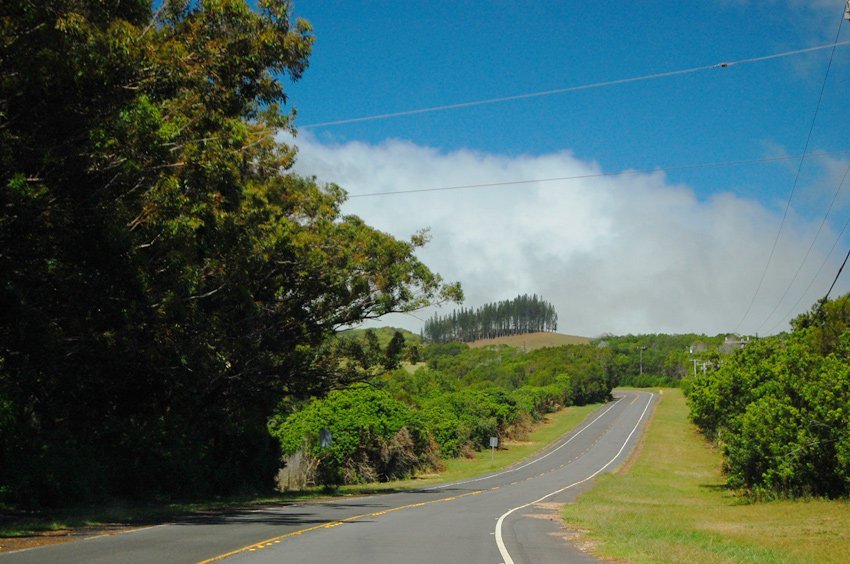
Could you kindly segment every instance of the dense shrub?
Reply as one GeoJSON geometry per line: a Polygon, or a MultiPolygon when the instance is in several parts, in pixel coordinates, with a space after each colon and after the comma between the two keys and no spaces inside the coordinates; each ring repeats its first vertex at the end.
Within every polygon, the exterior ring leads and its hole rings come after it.
{"type": "Polygon", "coordinates": [[[520,412],[515,401],[506,391],[494,388],[484,390],[466,390],[432,395],[423,405],[422,414],[435,439],[440,446],[441,453],[445,456],[457,456],[462,453],[483,448],[489,444],[489,438],[495,436],[508,437],[511,426],[519,420],[520,412]]]}
{"type": "Polygon", "coordinates": [[[287,417],[281,412],[269,425],[290,462],[281,475],[285,484],[302,483],[306,478],[332,484],[390,479],[409,475],[417,470],[439,464],[438,458],[463,456],[488,447],[490,437],[521,439],[528,431],[532,422],[561,407],[610,399],[611,379],[604,367],[608,352],[596,347],[573,345],[527,352],[507,347],[471,349],[464,344],[429,345],[424,352],[430,363],[415,370],[397,369],[374,379],[370,385],[360,385],[330,394],[326,399],[314,401],[287,417]],[[324,428],[334,436],[331,445],[321,447],[319,435],[324,428]]]}
{"type": "Polygon", "coordinates": [[[359,384],[345,390],[331,392],[326,398],[313,401],[303,409],[285,417],[280,415],[272,419],[269,425],[272,435],[278,439],[285,456],[300,453],[315,460],[316,479],[325,484],[353,483],[371,481],[382,481],[407,477],[419,469],[432,467],[436,463],[435,448],[418,414],[385,392],[365,384],[359,384]],[[322,444],[321,437],[324,431],[329,432],[330,444],[322,444]]]}
{"type": "Polygon", "coordinates": [[[518,407],[521,411],[529,415],[533,420],[538,421],[546,414],[556,410],[563,404],[563,393],[562,388],[554,384],[547,386],[524,386],[514,391],[512,396],[518,407]]]}
{"type": "Polygon", "coordinates": [[[845,323],[833,323],[839,312],[843,320],[843,305],[839,311],[834,302],[797,319],[792,333],[753,342],[718,369],[693,379],[689,395],[691,418],[706,434],[721,444],[729,484],[765,496],[817,496],[838,497],[850,495],[850,346],[850,334],[845,323]],[[811,323],[812,318],[821,318],[817,323],[811,323]]]}

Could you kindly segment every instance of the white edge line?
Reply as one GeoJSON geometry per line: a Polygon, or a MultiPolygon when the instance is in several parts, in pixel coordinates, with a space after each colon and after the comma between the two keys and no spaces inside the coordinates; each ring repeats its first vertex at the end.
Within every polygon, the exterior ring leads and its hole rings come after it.
{"type": "Polygon", "coordinates": [[[603,416],[626,396],[622,396],[610,404],[604,411],[578,431],[574,433],[571,437],[561,444],[547,453],[520,466],[508,469],[504,471],[473,479],[420,489],[419,491],[431,491],[480,481],[488,479],[517,471],[543,460],[564,447],[603,416]]]}
{"type": "Polygon", "coordinates": [[[619,457],[638,428],[654,398],[655,394],[650,393],[650,398],[641,415],[634,427],[615,456],[603,466],[592,474],[581,480],[545,495],[538,499],[511,509],[500,516],[497,522],[495,530],[496,543],[504,564],[515,564],[507,549],[504,543],[502,535],[502,525],[506,517],[516,511],[540,502],[546,499],[592,479],[601,473],[613,463],[619,457]]]}
{"type": "Polygon", "coordinates": [[[99,539],[106,537],[111,537],[132,534],[142,532],[153,529],[170,526],[174,523],[162,523],[160,524],[147,526],[109,533],[104,533],[97,535],[86,537],[80,540],[89,541],[99,539]]]}

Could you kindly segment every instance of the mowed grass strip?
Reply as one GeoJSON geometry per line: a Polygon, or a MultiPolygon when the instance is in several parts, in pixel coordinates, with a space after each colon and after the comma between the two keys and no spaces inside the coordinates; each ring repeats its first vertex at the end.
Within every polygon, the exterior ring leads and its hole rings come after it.
{"type": "Polygon", "coordinates": [[[720,453],[709,445],[688,420],[686,402],[680,390],[665,390],[662,401],[658,404],[643,447],[634,463],[622,472],[601,477],[593,488],[563,510],[568,527],[590,531],[581,538],[590,542],[594,554],[602,557],[635,562],[687,562],[691,564],[706,562],[846,562],[850,557],[850,504],[846,501],[812,500],[751,503],[724,488],[720,453]]]}

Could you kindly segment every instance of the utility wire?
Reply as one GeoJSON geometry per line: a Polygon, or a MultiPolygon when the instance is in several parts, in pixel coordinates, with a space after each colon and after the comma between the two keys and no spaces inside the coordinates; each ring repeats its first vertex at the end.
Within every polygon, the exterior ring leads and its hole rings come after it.
{"type": "Polygon", "coordinates": [[[425,323],[427,321],[409,312],[400,312],[411,317],[421,322],[425,323]]]}
{"type": "Polygon", "coordinates": [[[781,58],[832,48],[834,53],[836,47],[850,44],[850,41],[836,42],[831,44],[821,45],[812,47],[739,60],[677,70],[643,75],[632,77],[536,92],[428,107],[359,117],[321,122],[298,126],[300,129],[310,129],[385,119],[478,106],[579,91],[688,74],[781,58]]]}
{"type": "MultiPolygon", "coordinates": [[[[755,291],[743,316],[733,331],[737,333],[751,311],[757,297],[763,286],[766,276],[775,254],[782,231],[786,222],[792,199],[797,187],[805,157],[804,155],[800,160],[791,190],[788,197],[782,219],[760,279],[755,291]]],[[[802,153],[806,155],[821,105],[827,82],[844,19],[842,12],[842,17],[839,21],[829,60],[815,109],[802,153]]]]}
{"type": "Polygon", "coordinates": [[[666,173],[675,171],[748,165],[792,160],[800,158],[815,158],[850,153],[850,149],[815,152],[807,154],[789,155],[758,159],[697,163],[648,169],[629,169],[620,171],[535,179],[527,179],[437,187],[409,189],[393,191],[386,191],[358,194],[348,194],[349,199],[410,194],[496,187],[526,184],[576,180],[662,172],[666,173]]]}
{"type": "Polygon", "coordinates": [[[843,269],[847,262],[850,257],[850,249],[848,252],[831,285],[829,289],[821,302],[825,303],[828,299],[829,295],[834,287],[843,269]]]}
{"type": "Polygon", "coordinates": [[[788,319],[795,312],[797,307],[814,283],[826,265],[844,234],[850,225],[850,217],[849,215],[842,229],[836,237],[832,246],[818,269],[806,288],[797,300],[780,320],[770,329],[768,333],[773,333],[782,322],[784,320],[788,319]]]}
{"type": "Polygon", "coordinates": [[[833,197],[814,237],[808,249],[798,267],[792,279],[779,299],[773,309],[764,320],[757,331],[761,332],[762,327],[772,318],[796,281],[814,247],[838,197],[845,183],[848,173],[850,173],[850,166],[848,166],[843,176],[834,193],[833,197]]]}

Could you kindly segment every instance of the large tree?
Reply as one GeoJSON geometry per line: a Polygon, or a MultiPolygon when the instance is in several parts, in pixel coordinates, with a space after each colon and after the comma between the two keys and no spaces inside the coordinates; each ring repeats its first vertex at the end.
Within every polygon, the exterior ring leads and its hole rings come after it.
{"type": "Polygon", "coordinates": [[[415,249],[427,241],[423,233],[401,242],[340,211],[346,192],[288,172],[296,152],[277,137],[282,130],[293,132],[293,112],[285,112],[284,80],[298,79],[306,68],[313,38],[308,22],[293,19],[287,0],[259,0],[253,10],[242,0],[166,0],[152,4],[149,0],[5,0],[0,7],[0,426],[0,496],[49,502],[93,496],[221,492],[267,480],[277,460],[265,426],[273,407],[285,396],[319,394],[356,377],[329,338],[337,328],[394,311],[412,310],[435,300],[458,299],[460,287],[448,285],[415,258],[415,249]]]}

